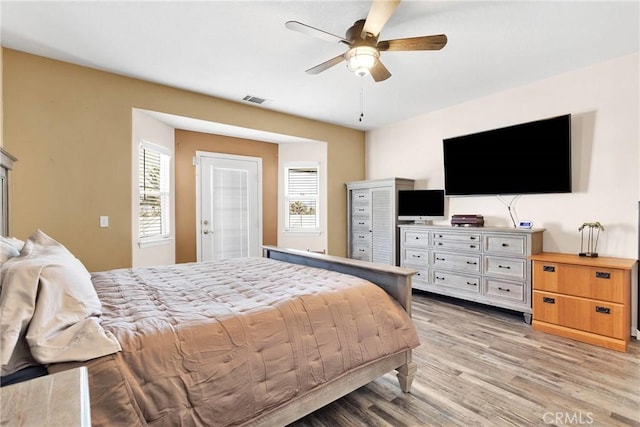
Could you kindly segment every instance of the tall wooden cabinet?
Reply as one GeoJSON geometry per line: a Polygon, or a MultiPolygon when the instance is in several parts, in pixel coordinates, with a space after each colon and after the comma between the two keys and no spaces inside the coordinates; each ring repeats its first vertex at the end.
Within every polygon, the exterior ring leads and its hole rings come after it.
{"type": "Polygon", "coordinates": [[[614,258],[608,257],[587,258],[572,254],[550,253],[540,253],[531,257],[533,264],[533,329],[624,352],[630,339],[631,275],[637,261],[633,259],[614,258]]]}
{"type": "Polygon", "coordinates": [[[386,179],[361,181],[347,183],[348,231],[348,237],[347,256],[351,258],[391,265],[399,265],[397,202],[398,190],[412,190],[415,182],[411,179],[397,178],[386,179]]]}

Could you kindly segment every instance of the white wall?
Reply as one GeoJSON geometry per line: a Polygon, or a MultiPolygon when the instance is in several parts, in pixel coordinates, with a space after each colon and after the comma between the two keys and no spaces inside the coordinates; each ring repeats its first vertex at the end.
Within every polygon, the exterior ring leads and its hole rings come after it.
{"type": "Polygon", "coordinates": [[[136,267],[175,264],[175,147],[175,132],[173,128],[159,121],[140,110],[132,109],[132,181],[133,185],[132,192],[132,266],[136,267]],[[139,199],[138,176],[139,145],[142,140],[165,147],[169,152],[171,156],[171,221],[170,225],[171,237],[161,244],[141,248],[138,243],[138,203],[139,199]]]}
{"type": "Polygon", "coordinates": [[[278,175],[278,246],[282,247],[323,252],[327,251],[327,178],[327,144],[323,142],[310,142],[306,143],[280,143],[278,157],[279,166],[278,175]],[[319,212],[321,233],[285,232],[284,175],[284,169],[289,163],[312,162],[319,164],[319,177],[320,207],[319,212]]]}
{"type": "MultiPolygon", "coordinates": [[[[570,113],[572,118],[573,194],[525,195],[517,201],[516,208],[519,218],[532,220],[535,227],[544,228],[544,251],[576,253],[580,250],[579,226],[585,221],[600,221],[605,228],[597,249],[601,256],[638,258],[638,201],[640,197],[640,180],[638,172],[640,161],[639,54],[634,54],[592,66],[414,118],[410,120],[368,132],[366,141],[367,153],[366,165],[368,180],[395,176],[417,179],[416,188],[444,188],[442,138],[450,137],[570,113]]],[[[484,197],[457,197],[448,199],[448,214],[475,213],[484,215],[486,226],[512,226],[505,206],[494,196],[484,197]]]]}

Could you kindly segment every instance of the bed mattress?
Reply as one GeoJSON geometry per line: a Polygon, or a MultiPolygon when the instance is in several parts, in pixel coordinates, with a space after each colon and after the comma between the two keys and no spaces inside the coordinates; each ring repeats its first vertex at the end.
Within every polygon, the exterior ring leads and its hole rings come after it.
{"type": "Polygon", "coordinates": [[[240,425],[263,413],[352,370],[386,356],[416,347],[420,343],[410,318],[397,302],[372,283],[350,275],[263,258],[246,258],[205,263],[195,263],[153,268],[120,269],[92,274],[92,281],[102,304],[101,326],[119,340],[123,351],[82,363],[89,368],[92,420],[94,425],[240,425]]]}

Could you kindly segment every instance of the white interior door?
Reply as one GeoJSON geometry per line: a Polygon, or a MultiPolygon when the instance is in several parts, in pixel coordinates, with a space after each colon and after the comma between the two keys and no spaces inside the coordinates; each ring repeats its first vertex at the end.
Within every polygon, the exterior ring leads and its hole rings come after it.
{"type": "Polygon", "coordinates": [[[259,256],[262,243],[261,190],[261,158],[211,153],[196,152],[198,217],[197,222],[197,253],[198,261],[204,261],[253,256],[259,256]]]}

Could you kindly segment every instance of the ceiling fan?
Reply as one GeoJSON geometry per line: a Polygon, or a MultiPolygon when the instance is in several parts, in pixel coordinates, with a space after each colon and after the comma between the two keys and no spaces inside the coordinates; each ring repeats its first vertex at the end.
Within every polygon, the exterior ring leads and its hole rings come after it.
{"type": "Polygon", "coordinates": [[[378,37],[383,27],[392,15],[400,2],[400,0],[374,0],[366,18],[359,20],[345,32],[345,37],[341,37],[305,24],[295,21],[288,21],[285,25],[288,29],[296,31],[328,41],[342,43],[350,47],[346,52],[307,70],[307,74],[318,74],[343,61],[347,61],[347,67],[357,75],[362,76],[370,74],[375,81],[379,82],[390,78],[391,74],[380,60],[380,52],[389,51],[441,50],[446,44],[448,39],[445,34],[378,41],[378,37]]]}

